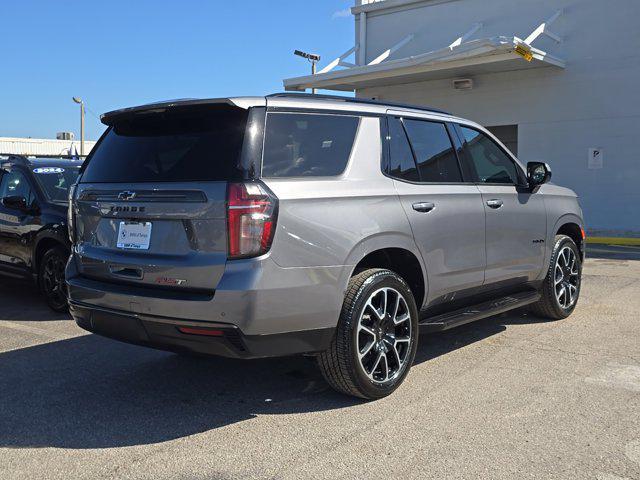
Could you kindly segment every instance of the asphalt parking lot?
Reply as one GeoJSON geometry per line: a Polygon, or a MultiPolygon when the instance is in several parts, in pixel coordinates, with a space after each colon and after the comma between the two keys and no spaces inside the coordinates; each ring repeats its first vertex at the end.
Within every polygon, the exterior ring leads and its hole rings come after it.
{"type": "Polygon", "coordinates": [[[415,366],[403,387],[389,398],[369,404],[331,392],[308,359],[292,358],[247,362],[218,359],[194,359],[123,344],[84,333],[66,316],[51,314],[29,285],[0,281],[0,475],[1,479],[50,478],[179,478],[469,478],[640,479],[640,250],[624,247],[594,247],[584,269],[583,289],[577,311],[568,320],[547,322],[520,311],[488,319],[445,333],[422,337],[415,366]]]}

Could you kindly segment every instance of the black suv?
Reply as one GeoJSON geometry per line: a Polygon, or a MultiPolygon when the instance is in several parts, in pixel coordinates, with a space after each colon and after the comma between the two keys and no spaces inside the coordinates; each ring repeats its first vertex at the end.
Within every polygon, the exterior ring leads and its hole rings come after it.
{"type": "Polygon", "coordinates": [[[69,187],[76,182],[82,162],[77,160],[58,158],[36,158],[20,156],[2,156],[0,160],[0,274],[16,278],[28,278],[36,281],[49,306],[56,311],[63,311],[67,309],[66,287],[64,281],[64,270],[70,251],[67,227],[67,211],[69,187]]]}

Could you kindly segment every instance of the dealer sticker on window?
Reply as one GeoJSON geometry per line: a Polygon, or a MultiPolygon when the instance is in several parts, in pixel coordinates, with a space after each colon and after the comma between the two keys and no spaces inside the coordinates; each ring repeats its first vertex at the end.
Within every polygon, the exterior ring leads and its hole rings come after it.
{"type": "Polygon", "coordinates": [[[62,173],[64,172],[64,168],[56,167],[40,167],[32,169],[34,170],[32,171],[37,174],[53,174],[62,173]]]}
{"type": "Polygon", "coordinates": [[[122,221],[119,225],[118,233],[117,248],[126,249],[146,250],[149,249],[152,226],[152,222],[128,222],[122,221]]]}

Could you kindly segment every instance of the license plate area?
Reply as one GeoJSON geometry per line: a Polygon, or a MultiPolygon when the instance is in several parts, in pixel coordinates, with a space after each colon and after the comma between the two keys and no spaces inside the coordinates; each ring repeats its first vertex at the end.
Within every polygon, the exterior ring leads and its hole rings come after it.
{"type": "Polygon", "coordinates": [[[149,250],[152,227],[152,222],[139,222],[121,221],[119,224],[118,233],[118,237],[116,245],[118,249],[145,250],[149,250]]]}

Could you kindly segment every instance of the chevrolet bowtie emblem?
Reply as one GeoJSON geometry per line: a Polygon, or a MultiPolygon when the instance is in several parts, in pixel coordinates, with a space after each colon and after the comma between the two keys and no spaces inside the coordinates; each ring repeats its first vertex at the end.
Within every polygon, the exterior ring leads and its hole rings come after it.
{"type": "Polygon", "coordinates": [[[135,198],[136,196],[136,192],[128,191],[123,191],[118,194],[118,199],[121,200],[131,200],[135,198]]]}

